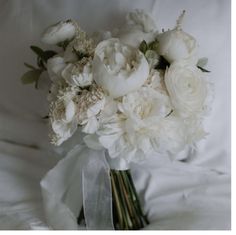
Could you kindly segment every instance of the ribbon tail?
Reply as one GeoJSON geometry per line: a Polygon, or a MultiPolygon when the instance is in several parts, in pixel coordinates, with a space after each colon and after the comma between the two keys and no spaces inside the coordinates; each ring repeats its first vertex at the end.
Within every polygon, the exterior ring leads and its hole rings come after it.
{"type": "Polygon", "coordinates": [[[110,176],[110,169],[108,164],[107,164],[104,151],[100,151],[99,157],[98,155],[98,151],[94,152],[90,155],[90,160],[88,164],[83,168],[82,176],[83,188],[83,199],[84,213],[86,225],[87,229],[96,230],[114,230],[113,222],[112,207],[112,196],[110,176]],[[92,154],[95,156],[91,156],[92,154]]]}
{"type": "Polygon", "coordinates": [[[95,151],[82,146],[77,146],[68,153],[64,159],[60,160],[56,166],[48,172],[44,178],[40,182],[43,199],[44,210],[46,219],[49,226],[54,229],[65,230],[92,229],[113,230],[112,203],[112,194],[110,182],[109,167],[105,158],[104,151],[95,151]],[[77,218],[83,205],[84,209],[84,213],[86,225],[86,228],[78,225],[77,222],[77,218]]]}

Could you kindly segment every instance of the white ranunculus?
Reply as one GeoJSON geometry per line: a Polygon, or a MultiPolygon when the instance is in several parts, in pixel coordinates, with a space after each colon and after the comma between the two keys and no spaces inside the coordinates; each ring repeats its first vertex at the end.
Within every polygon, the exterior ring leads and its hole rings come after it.
{"type": "Polygon", "coordinates": [[[69,93],[61,97],[55,102],[52,105],[50,112],[50,119],[52,131],[53,131],[52,136],[52,141],[55,145],[59,145],[63,143],[66,140],[71,137],[76,130],[78,124],[76,114],[77,114],[76,105],[74,101],[73,100],[73,95],[75,94],[69,93]]]}
{"type": "Polygon", "coordinates": [[[77,63],[71,63],[66,66],[62,72],[62,76],[68,84],[72,86],[76,86],[83,87],[91,85],[91,84],[93,80],[92,69],[92,65],[90,61],[89,61],[84,65],[79,62],[77,63]]]}
{"type": "Polygon", "coordinates": [[[133,12],[132,12],[127,15],[126,24],[119,32],[117,37],[124,43],[131,46],[138,48],[141,42],[144,40],[149,43],[150,42],[154,40],[157,31],[155,23],[151,16],[146,13],[142,10],[137,10],[133,12]]]}
{"type": "Polygon", "coordinates": [[[51,26],[47,28],[43,34],[42,39],[43,42],[49,44],[57,44],[64,41],[72,39],[75,35],[76,29],[75,25],[73,24],[71,20],[66,20],[68,21],[62,21],[51,26]]]}
{"type": "Polygon", "coordinates": [[[170,65],[170,67],[166,70],[165,77],[165,83],[175,112],[182,117],[187,118],[185,117],[197,116],[201,115],[204,110],[204,106],[207,95],[207,84],[203,77],[203,73],[196,66],[188,64],[182,61],[176,62],[170,65]]]}
{"type": "Polygon", "coordinates": [[[123,44],[117,39],[111,38],[113,39],[106,40],[99,43],[95,50],[95,54],[93,62],[93,74],[95,82],[99,85],[105,90],[109,92],[109,95],[115,98],[122,96],[132,91],[136,90],[142,86],[147,78],[149,73],[149,68],[148,63],[146,59],[142,53],[138,50],[131,47],[123,44]]]}
{"type": "Polygon", "coordinates": [[[171,63],[174,61],[183,60],[187,60],[195,65],[197,61],[197,43],[194,37],[186,33],[181,29],[177,28],[165,32],[157,35],[156,39],[158,40],[158,53],[164,57],[167,61],[171,63]]]}

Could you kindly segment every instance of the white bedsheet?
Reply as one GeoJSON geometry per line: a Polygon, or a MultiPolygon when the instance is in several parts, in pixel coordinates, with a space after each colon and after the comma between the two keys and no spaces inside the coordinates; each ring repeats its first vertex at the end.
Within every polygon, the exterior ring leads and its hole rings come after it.
{"type": "MultiPolygon", "coordinates": [[[[211,114],[204,123],[209,134],[206,140],[200,142],[196,151],[190,153],[187,151],[180,154],[180,158],[185,160],[181,162],[160,161],[155,155],[143,165],[133,165],[132,169],[136,185],[151,223],[148,229],[230,229],[230,62],[230,0],[138,0],[134,1],[120,0],[39,0],[0,0],[0,229],[49,229],[44,219],[39,182],[46,172],[56,164],[65,151],[61,148],[55,149],[48,143],[46,122],[40,118],[47,114],[47,104],[42,83],[39,91],[34,90],[32,86],[23,86],[20,82],[20,77],[26,70],[23,66],[23,62],[35,63],[35,58],[29,50],[29,45],[35,44],[43,46],[39,40],[40,34],[45,27],[62,19],[72,18],[77,19],[85,30],[91,32],[101,29],[110,29],[121,25],[124,18],[125,13],[133,9],[140,8],[151,12],[161,30],[173,27],[176,19],[184,8],[187,12],[183,27],[188,32],[197,38],[200,45],[200,57],[208,56],[210,75],[215,87],[215,98],[211,114]]],[[[71,147],[69,142],[66,147],[71,147]]]]}

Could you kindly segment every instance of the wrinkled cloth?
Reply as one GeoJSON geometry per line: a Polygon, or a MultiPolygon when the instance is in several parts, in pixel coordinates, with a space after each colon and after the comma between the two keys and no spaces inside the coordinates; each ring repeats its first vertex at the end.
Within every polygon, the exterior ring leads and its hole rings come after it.
{"type": "Polygon", "coordinates": [[[0,0],[0,148],[0,229],[53,229],[48,226],[44,212],[40,187],[40,181],[50,169],[56,165],[76,143],[82,141],[82,137],[78,133],[63,146],[56,148],[49,144],[47,122],[41,118],[47,115],[48,107],[46,96],[47,81],[43,79],[39,84],[40,89],[36,90],[30,85],[22,85],[19,78],[27,69],[23,67],[23,62],[36,64],[36,58],[29,49],[29,45],[38,45],[45,48],[49,48],[40,41],[41,32],[50,24],[70,18],[78,20],[82,28],[91,33],[97,30],[111,30],[123,24],[125,14],[133,9],[140,8],[151,12],[160,30],[174,27],[177,18],[184,8],[186,13],[182,28],[195,37],[200,45],[199,57],[208,57],[209,61],[207,68],[211,71],[210,75],[215,91],[215,96],[211,112],[204,124],[209,135],[197,145],[194,151],[185,151],[179,154],[179,162],[173,162],[166,159],[162,156],[150,156],[149,160],[141,164],[132,164],[131,169],[136,187],[145,211],[149,218],[151,223],[146,229],[168,230],[175,229],[230,229],[230,203],[230,80],[230,0],[223,0],[144,0],[129,1],[121,0],[89,0],[85,1],[79,0],[0,0]]]}

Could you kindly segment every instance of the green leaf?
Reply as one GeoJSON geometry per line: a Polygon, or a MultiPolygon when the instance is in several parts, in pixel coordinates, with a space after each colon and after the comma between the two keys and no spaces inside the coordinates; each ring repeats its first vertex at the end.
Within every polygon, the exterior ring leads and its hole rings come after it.
{"type": "Polygon", "coordinates": [[[156,40],[155,40],[149,44],[148,47],[149,50],[157,51],[159,42],[156,40]]]}
{"type": "Polygon", "coordinates": [[[33,69],[31,70],[36,70],[36,68],[34,66],[27,63],[24,63],[24,65],[28,68],[33,69]]]}
{"type": "Polygon", "coordinates": [[[41,58],[43,58],[44,54],[44,51],[40,48],[36,46],[31,45],[33,46],[30,46],[31,50],[37,55],[41,58]]]}
{"type": "Polygon", "coordinates": [[[198,66],[202,68],[206,66],[208,62],[208,58],[204,57],[202,58],[200,58],[197,63],[197,67],[198,66]]]}
{"type": "Polygon", "coordinates": [[[57,54],[55,51],[50,50],[46,50],[45,52],[44,50],[43,58],[45,62],[48,62],[46,61],[52,57],[57,54]]]}
{"type": "Polygon", "coordinates": [[[66,40],[62,42],[60,42],[56,45],[59,47],[63,48],[65,51],[66,48],[72,40],[73,39],[69,40],[66,40]]]}
{"type": "Polygon", "coordinates": [[[143,40],[140,45],[139,48],[140,51],[145,54],[146,50],[147,52],[148,46],[145,40],[143,40]]]}
{"type": "MultiPolygon", "coordinates": [[[[46,63],[48,59],[52,57],[57,54],[56,52],[51,50],[47,50],[45,51],[40,48],[36,46],[32,46],[30,47],[32,51],[33,51],[37,54],[38,58],[38,62],[40,58],[43,62],[45,62],[46,63]]],[[[41,65],[40,67],[42,67],[41,65]]]]}
{"type": "Polygon", "coordinates": [[[23,75],[21,78],[22,83],[25,84],[31,84],[35,82],[37,85],[37,83],[42,72],[42,70],[38,70],[38,69],[36,70],[31,70],[27,72],[24,74],[23,75]]]}
{"type": "Polygon", "coordinates": [[[208,70],[199,66],[196,66],[203,72],[208,72],[206,73],[212,72],[208,70]]]}

